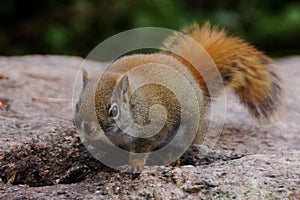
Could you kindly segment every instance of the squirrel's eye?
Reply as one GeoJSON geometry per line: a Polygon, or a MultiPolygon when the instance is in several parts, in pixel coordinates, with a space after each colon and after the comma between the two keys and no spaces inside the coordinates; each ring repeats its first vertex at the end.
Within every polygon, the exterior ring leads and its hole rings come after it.
{"type": "Polygon", "coordinates": [[[119,111],[118,113],[118,108],[116,104],[112,104],[111,108],[109,110],[109,116],[114,119],[116,119],[118,117],[119,111]]]}

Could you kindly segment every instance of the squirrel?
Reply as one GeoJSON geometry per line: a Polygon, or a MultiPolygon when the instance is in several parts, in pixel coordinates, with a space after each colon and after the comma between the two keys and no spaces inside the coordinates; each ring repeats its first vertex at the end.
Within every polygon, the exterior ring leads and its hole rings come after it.
{"type": "MultiPolygon", "coordinates": [[[[173,34],[162,43],[164,48],[171,51],[162,51],[158,53],[126,55],[109,64],[111,70],[103,73],[101,77],[92,77],[83,69],[83,88],[77,104],[74,119],[77,127],[92,144],[94,140],[92,135],[101,129],[109,140],[122,149],[129,151],[129,164],[125,165],[120,169],[133,173],[138,173],[146,165],[148,156],[142,153],[151,152],[161,148],[172,140],[182,122],[181,117],[180,103],[172,90],[159,84],[151,83],[139,87],[137,91],[134,91],[133,82],[129,71],[136,70],[135,77],[145,79],[152,75],[159,80],[163,80],[177,88],[184,83],[176,76],[167,76],[156,66],[163,65],[179,71],[188,79],[196,93],[199,103],[193,102],[187,98],[184,103],[192,109],[197,108],[200,113],[199,127],[192,143],[197,144],[201,143],[207,129],[204,117],[206,110],[210,103],[212,95],[208,91],[207,81],[213,83],[218,74],[213,71],[205,79],[188,60],[197,61],[202,71],[208,70],[206,62],[200,60],[198,52],[190,50],[193,45],[190,40],[186,40],[181,34],[173,34]],[[127,129],[142,135],[147,128],[142,129],[153,120],[157,123],[164,122],[158,133],[150,137],[137,137],[128,133],[124,128],[120,127],[120,121],[126,121],[128,117],[143,128],[127,129]],[[159,104],[166,110],[157,109],[152,112],[153,116],[149,119],[150,107],[159,104]],[[91,110],[95,112],[96,120],[90,120],[91,110]],[[163,117],[156,111],[164,112],[163,117]],[[145,65],[150,65],[146,68],[141,68],[145,65]],[[174,49],[177,53],[172,53],[174,49]]],[[[225,86],[232,90],[253,117],[259,120],[270,119],[282,103],[282,88],[281,79],[272,67],[273,61],[262,52],[240,38],[229,35],[225,30],[206,22],[202,27],[195,23],[181,30],[182,34],[188,36],[205,50],[215,64],[225,86]]],[[[166,165],[174,161],[166,156],[163,161],[166,165]]],[[[218,85],[213,92],[218,94],[218,85]]],[[[182,96],[187,95],[183,89],[182,96]]],[[[94,146],[99,145],[95,142],[94,146]]]]}

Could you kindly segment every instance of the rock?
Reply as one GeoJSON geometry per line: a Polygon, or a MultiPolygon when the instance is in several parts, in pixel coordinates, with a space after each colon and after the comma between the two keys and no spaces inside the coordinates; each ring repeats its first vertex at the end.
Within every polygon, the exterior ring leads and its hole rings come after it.
{"type": "MultiPolygon", "coordinates": [[[[79,92],[81,77],[76,81],[76,75],[83,60],[77,57],[32,55],[17,57],[0,57],[0,195],[0,199],[115,199],[119,198],[128,199],[267,199],[300,199],[300,129],[299,124],[300,114],[300,86],[299,72],[300,57],[291,57],[277,60],[278,69],[282,76],[286,86],[285,104],[279,116],[269,124],[259,124],[253,120],[232,94],[227,95],[227,116],[223,130],[216,144],[209,147],[195,147],[181,158],[181,165],[176,167],[153,166],[145,168],[139,176],[134,178],[128,174],[123,174],[108,168],[92,157],[82,144],[77,134],[72,121],[73,113],[73,105],[79,92]]],[[[88,61],[89,71],[103,70],[103,63],[88,61]]],[[[225,96],[221,96],[217,101],[219,105],[224,103],[225,96]]]]}

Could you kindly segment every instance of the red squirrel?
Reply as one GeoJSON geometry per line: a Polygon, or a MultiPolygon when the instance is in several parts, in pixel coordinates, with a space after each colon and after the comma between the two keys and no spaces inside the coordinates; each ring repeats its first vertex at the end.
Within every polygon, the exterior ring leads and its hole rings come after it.
{"type": "MultiPolygon", "coordinates": [[[[112,71],[102,74],[101,79],[90,77],[84,70],[83,75],[84,86],[79,101],[76,106],[75,121],[79,128],[87,136],[97,131],[93,123],[97,123],[114,144],[130,152],[129,163],[121,169],[134,173],[140,172],[147,161],[147,156],[139,156],[138,153],[145,153],[157,150],[169,142],[174,136],[181,122],[180,104],[174,94],[169,89],[158,84],[150,84],[140,88],[138,93],[134,93],[132,88],[131,79],[127,72],[134,69],[138,69],[145,64],[154,65],[164,65],[176,69],[184,69],[186,77],[194,83],[194,88],[202,99],[197,103],[191,102],[187,99],[185,103],[193,108],[199,108],[202,118],[199,123],[199,128],[193,142],[195,144],[200,143],[203,139],[206,129],[205,121],[203,117],[206,109],[210,102],[210,94],[207,88],[206,81],[188,60],[197,60],[199,54],[191,50],[190,40],[186,40],[179,34],[173,34],[161,44],[167,49],[179,52],[181,56],[170,51],[148,54],[136,54],[121,57],[112,63],[110,67],[112,71]],[[124,111],[123,105],[119,104],[117,100],[112,98],[113,90],[126,106],[128,112],[136,124],[144,125],[149,123],[149,110],[152,105],[157,104],[162,105],[166,111],[166,120],[160,131],[151,138],[137,138],[127,134],[116,124],[124,111]],[[88,122],[81,118],[89,115],[90,109],[94,109],[97,117],[97,122],[88,122]],[[91,94],[94,90],[90,89],[95,87],[95,94],[91,94]]],[[[206,23],[201,27],[196,23],[180,31],[191,38],[205,49],[217,68],[225,86],[233,90],[243,105],[247,108],[251,115],[259,120],[268,119],[273,115],[280,106],[282,98],[282,88],[280,78],[272,67],[273,61],[266,55],[238,37],[229,36],[224,30],[206,23]]],[[[164,77],[157,68],[157,72],[152,72],[149,67],[149,72],[141,70],[141,75],[155,75],[167,81],[175,86],[182,84],[180,79],[174,77],[164,77]]],[[[199,67],[205,71],[208,66],[200,60],[199,67]]],[[[207,81],[213,81],[217,74],[211,73],[207,81]]],[[[166,157],[165,164],[173,162],[166,157]]],[[[159,114],[154,114],[155,118],[160,120],[159,114]]]]}

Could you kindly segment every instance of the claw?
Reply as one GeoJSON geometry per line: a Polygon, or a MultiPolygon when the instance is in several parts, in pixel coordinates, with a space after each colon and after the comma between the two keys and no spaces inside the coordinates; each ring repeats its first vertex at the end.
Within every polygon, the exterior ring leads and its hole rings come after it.
{"type": "Polygon", "coordinates": [[[133,174],[140,174],[143,168],[143,166],[126,165],[125,165],[122,166],[118,168],[121,172],[123,172],[133,174]]]}

